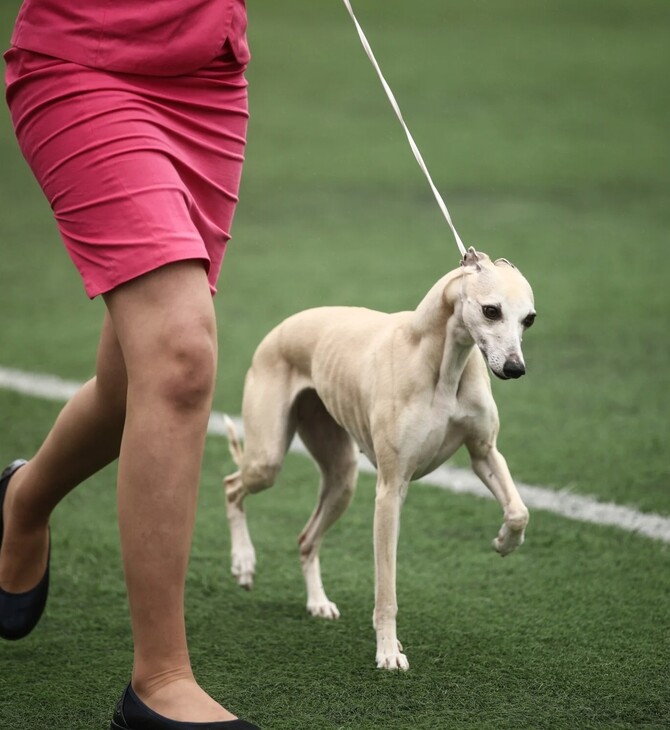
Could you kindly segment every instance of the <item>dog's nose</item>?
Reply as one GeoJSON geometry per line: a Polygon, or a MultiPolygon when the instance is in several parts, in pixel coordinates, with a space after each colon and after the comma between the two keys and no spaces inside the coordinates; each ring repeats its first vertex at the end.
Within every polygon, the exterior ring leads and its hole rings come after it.
{"type": "Polygon", "coordinates": [[[508,378],[516,379],[524,375],[526,371],[523,362],[517,358],[512,357],[506,361],[503,367],[503,374],[508,378]]]}

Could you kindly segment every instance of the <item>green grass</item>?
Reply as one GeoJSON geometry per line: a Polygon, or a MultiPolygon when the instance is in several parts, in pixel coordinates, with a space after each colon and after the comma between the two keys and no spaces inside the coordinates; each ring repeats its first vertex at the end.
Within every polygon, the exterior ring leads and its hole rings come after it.
{"type": "MultiPolygon", "coordinates": [[[[357,0],[356,9],[465,243],[516,262],[534,286],[539,319],[523,343],[530,374],[518,383],[493,383],[503,423],[500,444],[516,478],[669,515],[669,359],[670,101],[667,91],[669,5],[661,0],[560,0],[462,0],[380,4],[357,0]]],[[[353,507],[329,535],[323,553],[324,584],[344,615],[334,624],[308,619],[294,541],[315,500],[315,474],[309,461],[290,456],[277,488],[249,502],[250,524],[259,556],[258,584],[251,595],[237,590],[228,574],[228,541],[220,478],[231,467],[222,439],[208,441],[188,591],[188,613],[193,659],[204,686],[265,729],[299,728],[661,728],[670,725],[669,547],[640,537],[534,512],[527,542],[517,554],[502,562],[488,547],[501,519],[495,504],[414,486],[403,511],[398,570],[399,632],[412,666],[405,676],[374,670],[372,547],[373,479],[363,475],[353,507]]],[[[458,264],[457,251],[340,2],[249,2],[253,62],[250,71],[252,117],[242,196],[216,302],[220,325],[221,361],[215,408],[239,413],[243,376],[256,343],[279,319],[303,307],[330,303],[363,305],[390,311],[414,307],[435,279],[458,264]]],[[[26,641],[0,646],[0,728],[104,728],[130,668],[131,650],[115,519],[114,471],[110,469],[70,496],[54,516],[53,589],[44,622],[26,641]]],[[[91,374],[102,305],[89,302],[56,234],[50,211],[18,152],[4,108],[0,117],[0,364],[80,380],[91,374]]],[[[0,391],[0,463],[34,450],[59,409],[56,405],[0,391]]],[[[0,7],[0,28],[7,37],[18,2],[0,7]]]]}
{"type": "MultiPolygon", "coordinates": [[[[324,550],[323,564],[325,584],[344,615],[336,623],[307,618],[295,539],[313,505],[315,476],[312,466],[300,457],[289,457],[282,485],[248,504],[259,560],[258,582],[251,594],[238,589],[227,572],[228,542],[220,477],[223,465],[230,466],[222,439],[208,445],[188,591],[188,618],[195,663],[206,687],[265,728],[452,728],[661,727],[670,709],[667,685],[667,596],[670,589],[669,548],[610,529],[588,527],[544,513],[535,513],[528,543],[514,558],[502,561],[488,547],[500,521],[496,505],[422,486],[414,487],[405,506],[399,560],[400,634],[413,666],[407,675],[391,675],[374,670],[374,636],[371,628],[373,479],[363,475],[352,510],[332,531],[324,550]]],[[[3,666],[14,667],[11,679],[3,672],[0,712],[6,727],[39,728],[61,724],[71,728],[102,728],[127,673],[131,652],[117,538],[113,473],[107,471],[70,496],[52,520],[54,573],[49,609],[38,630],[24,641],[2,647],[3,666]]],[[[55,406],[2,393],[2,408],[22,409],[21,438],[10,439],[9,447],[30,449],[39,439],[39,425],[55,415],[55,406]]]]}

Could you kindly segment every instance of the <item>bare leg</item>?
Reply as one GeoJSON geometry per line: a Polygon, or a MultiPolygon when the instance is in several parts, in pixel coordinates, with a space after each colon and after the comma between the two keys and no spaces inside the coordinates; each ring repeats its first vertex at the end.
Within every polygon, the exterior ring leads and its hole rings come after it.
{"type": "Polygon", "coordinates": [[[105,298],[111,315],[104,322],[95,378],[87,383],[63,409],[47,439],[33,459],[12,477],[4,505],[5,531],[0,559],[0,585],[11,593],[29,589],[39,581],[45,568],[48,518],[56,504],[75,486],[121,454],[119,466],[119,517],[135,644],[134,687],[139,696],[156,711],[174,719],[194,722],[228,720],[234,717],[198,688],[190,668],[184,628],[183,591],[197,496],[197,486],[215,374],[216,342],[213,306],[202,265],[190,262],[166,267],[121,287],[105,298]]]}
{"type": "Polygon", "coordinates": [[[214,386],[217,349],[215,317],[205,272],[199,262],[185,262],[166,266],[120,287],[105,297],[123,353],[128,375],[128,395],[125,425],[119,460],[118,494],[121,541],[135,647],[133,677],[133,689],[154,711],[176,720],[195,722],[226,720],[234,718],[196,684],[189,661],[184,620],[184,586],[195,514],[198,483],[214,386]]]}
{"type": "Polygon", "coordinates": [[[64,407],[43,444],[33,458],[11,478],[4,504],[5,530],[0,558],[0,586],[11,593],[19,593],[30,589],[38,583],[46,567],[48,539],[47,525],[52,511],[64,496],[84,480],[117,458],[124,424],[127,381],[124,362],[111,320],[105,316],[97,359],[96,373],[64,407]]]}

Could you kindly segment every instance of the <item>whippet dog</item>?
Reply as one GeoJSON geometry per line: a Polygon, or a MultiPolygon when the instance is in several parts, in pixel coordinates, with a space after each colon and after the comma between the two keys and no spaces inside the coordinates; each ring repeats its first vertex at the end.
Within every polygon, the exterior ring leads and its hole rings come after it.
{"type": "Polygon", "coordinates": [[[464,444],[469,451],[473,470],[493,494],[503,508],[504,520],[492,546],[503,557],[522,545],[529,515],[496,444],[500,424],[486,366],[503,381],[526,373],[521,347],[522,334],[535,320],[532,288],[518,270],[504,258],[494,261],[470,247],[457,269],[447,274],[433,286],[414,311],[389,314],[357,307],[323,307],[303,311],[283,321],[263,339],[256,351],[245,381],[242,412],[246,445],[243,451],[230,421],[230,449],[239,470],[224,479],[232,544],[232,573],[241,587],[252,588],[256,560],[243,509],[243,498],[273,485],[296,430],[321,471],[321,486],[317,506],[299,537],[299,550],[307,591],[307,612],[330,619],[340,617],[336,605],[327,598],[320,578],[319,549],[325,531],[342,515],[352,500],[357,478],[358,450],[362,451],[378,469],[374,520],[376,661],[379,668],[406,670],[409,664],[396,635],[396,558],[400,511],[410,483],[436,469],[464,444]]]}

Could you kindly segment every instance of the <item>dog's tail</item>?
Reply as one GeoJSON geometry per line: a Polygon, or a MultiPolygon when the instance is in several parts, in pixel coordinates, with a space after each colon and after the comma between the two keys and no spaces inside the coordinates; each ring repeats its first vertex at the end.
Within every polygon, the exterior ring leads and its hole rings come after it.
{"type": "Polygon", "coordinates": [[[227,433],[229,451],[234,462],[239,467],[241,465],[243,454],[243,450],[234,421],[225,413],[223,417],[227,433]]]}

